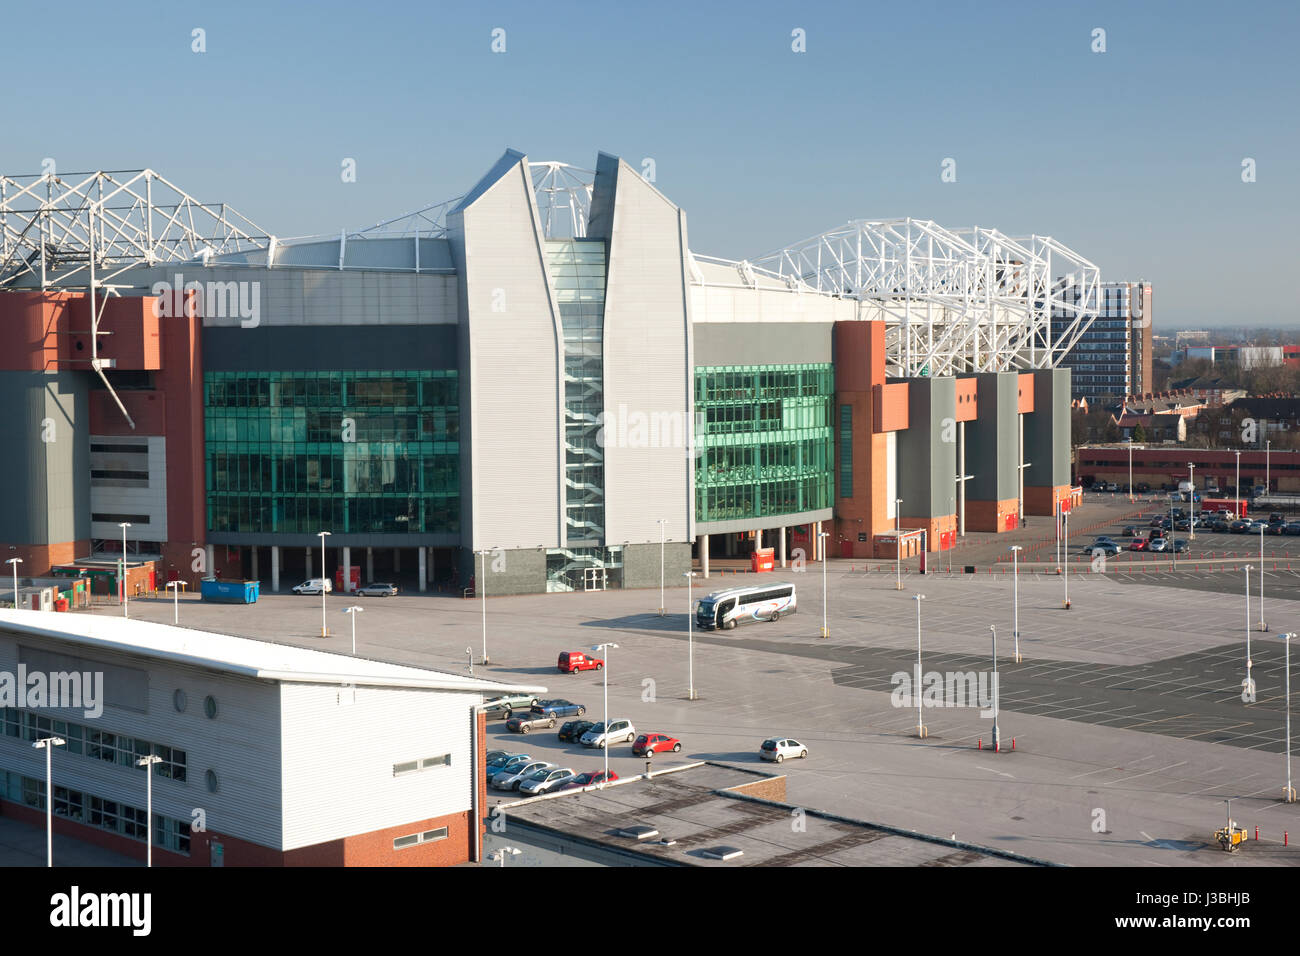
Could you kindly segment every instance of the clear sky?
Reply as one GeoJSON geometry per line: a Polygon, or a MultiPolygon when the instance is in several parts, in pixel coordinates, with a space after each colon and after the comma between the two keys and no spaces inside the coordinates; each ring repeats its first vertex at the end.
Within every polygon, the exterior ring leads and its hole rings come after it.
{"type": "Polygon", "coordinates": [[[692,250],[732,258],[754,257],[855,218],[925,217],[950,227],[981,226],[1054,236],[1099,265],[1103,279],[1153,281],[1156,330],[1211,324],[1300,325],[1295,285],[1300,184],[1300,5],[1293,2],[888,2],[599,3],[245,2],[9,4],[4,21],[0,172],[37,173],[48,156],[61,172],[152,167],[199,199],[227,202],[272,234],[294,236],[366,225],[466,191],[507,147],[591,169],[598,149],[619,154],[636,166],[653,157],[658,188],[686,210],[692,250]],[[955,159],[957,182],[940,182],[941,162],[955,159]],[[341,181],[343,159],[356,160],[356,183],[341,181]],[[1256,160],[1256,183],[1242,183],[1245,158],[1256,160]],[[505,29],[505,53],[492,52],[493,28],[505,29]],[[192,52],[195,28],[205,30],[206,53],[192,52]],[[793,52],[795,29],[804,31],[807,52],[793,52]],[[1092,52],[1097,28],[1105,30],[1105,53],[1092,52]]]}

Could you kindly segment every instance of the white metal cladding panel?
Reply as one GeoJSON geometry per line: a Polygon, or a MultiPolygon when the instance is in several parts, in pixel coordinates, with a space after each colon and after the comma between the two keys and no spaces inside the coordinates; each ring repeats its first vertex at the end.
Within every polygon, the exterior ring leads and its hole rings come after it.
{"type": "Polygon", "coordinates": [[[737,273],[737,288],[691,285],[692,322],[824,322],[847,321],[858,318],[854,301],[833,298],[813,293],[744,288],[737,273]]]}
{"type": "Polygon", "coordinates": [[[690,512],[693,507],[688,456],[691,441],[693,388],[687,350],[689,332],[686,312],[685,217],[628,166],[620,161],[615,195],[604,315],[605,483],[606,542],[658,542],[661,519],[667,519],[663,531],[669,541],[690,541],[690,512]]]}
{"type": "MultiPolygon", "coordinates": [[[[167,663],[113,651],[71,645],[34,636],[0,635],[0,671],[17,672],[17,643],[148,670],[149,676],[148,713],[106,707],[99,718],[87,718],[81,709],[46,709],[42,714],[186,751],[187,779],[184,783],[155,775],[152,781],[155,813],[189,822],[196,807],[205,811],[206,828],[272,848],[280,847],[281,823],[280,697],[277,685],[194,667],[167,663]],[[208,719],[203,706],[209,694],[217,701],[217,717],[208,719]],[[219,791],[210,793],[205,780],[209,768],[217,774],[219,791]],[[177,688],[185,692],[186,710],[178,713],[173,701],[177,688]]],[[[146,803],[146,782],[141,768],[116,765],[56,748],[53,759],[55,783],[143,809],[146,803]]],[[[44,754],[21,739],[0,736],[0,767],[44,780],[44,754]]]]}
{"type": "Polygon", "coordinates": [[[470,416],[473,493],[472,549],[556,547],[560,545],[561,430],[558,319],[544,262],[526,170],[516,165],[463,212],[464,276],[470,358],[470,416]]]}
{"type": "Polygon", "coordinates": [[[481,695],[428,690],[287,683],[281,685],[283,758],[284,849],[292,849],[470,809],[472,796],[471,708],[482,700],[481,695]],[[451,764],[394,776],[393,765],[449,753],[451,764]]]}
{"type": "MultiPolygon", "coordinates": [[[[134,446],[147,443],[148,453],[141,456],[114,456],[110,453],[91,452],[92,471],[104,463],[115,467],[144,462],[148,471],[148,488],[107,487],[96,483],[92,476],[90,490],[90,514],[148,515],[148,524],[137,523],[127,530],[127,540],[167,541],[166,506],[166,441],[164,436],[144,436],[134,438],[91,436],[91,445],[121,445],[134,446]]],[[[122,529],[114,522],[91,522],[91,537],[120,540],[122,529]]]]}

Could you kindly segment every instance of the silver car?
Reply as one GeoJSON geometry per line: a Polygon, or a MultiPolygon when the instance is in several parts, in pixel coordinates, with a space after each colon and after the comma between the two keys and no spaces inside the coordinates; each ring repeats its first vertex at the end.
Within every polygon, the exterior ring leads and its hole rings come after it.
{"type": "Polygon", "coordinates": [[[359,596],[380,596],[384,597],[395,596],[398,594],[398,588],[394,585],[390,583],[370,583],[363,587],[359,588],[356,592],[359,596]]]}
{"type": "Polygon", "coordinates": [[[516,766],[495,775],[490,782],[493,789],[512,791],[517,791],[524,780],[537,771],[545,769],[553,769],[555,765],[545,761],[533,761],[516,766]]]}
{"type": "Polygon", "coordinates": [[[575,776],[575,772],[569,768],[561,768],[551,767],[536,771],[521,782],[518,788],[520,793],[533,796],[545,793],[561,785],[575,776]]]}

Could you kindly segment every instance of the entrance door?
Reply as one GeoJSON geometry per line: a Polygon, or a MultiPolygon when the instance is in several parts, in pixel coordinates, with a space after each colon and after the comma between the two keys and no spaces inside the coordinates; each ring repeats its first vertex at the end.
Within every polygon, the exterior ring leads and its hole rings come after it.
{"type": "Polygon", "coordinates": [[[602,591],[606,589],[606,585],[607,573],[605,568],[588,568],[584,570],[584,589],[588,591],[602,591]]]}

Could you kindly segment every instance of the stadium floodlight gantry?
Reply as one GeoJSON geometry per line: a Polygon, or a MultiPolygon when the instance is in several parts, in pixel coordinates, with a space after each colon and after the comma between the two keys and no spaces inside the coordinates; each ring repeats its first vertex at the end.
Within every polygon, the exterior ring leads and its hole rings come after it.
{"type": "Polygon", "coordinates": [[[937,375],[1054,367],[1095,319],[1100,275],[1095,265],[1049,237],[1010,238],[991,228],[949,230],[929,220],[907,219],[857,220],[739,265],[743,277],[746,269],[784,281],[793,288],[857,300],[860,318],[885,320],[889,373],[896,376],[937,375]],[[1053,307],[1072,310],[1073,321],[1054,337],[1052,325],[1053,307]],[[1053,280],[1054,269],[1066,270],[1053,280]]]}

